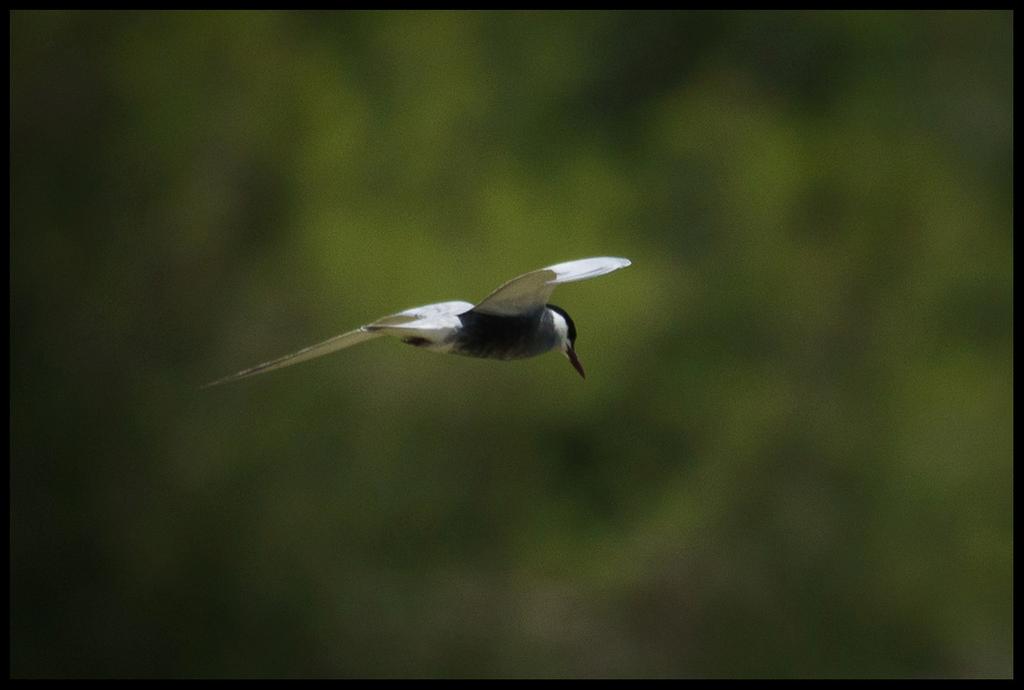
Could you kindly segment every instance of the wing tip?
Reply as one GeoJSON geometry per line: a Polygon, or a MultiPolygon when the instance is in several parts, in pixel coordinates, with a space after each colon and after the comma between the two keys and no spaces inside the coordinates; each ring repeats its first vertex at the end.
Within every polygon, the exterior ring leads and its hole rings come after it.
{"type": "Polygon", "coordinates": [[[613,257],[603,256],[601,257],[592,257],[560,263],[550,266],[546,269],[555,273],[555,277],[545,282],[549,285],[555,285],[566,282],[573,282],[601,276],[632,265],[632,261],[623,257],[613,257]]]}

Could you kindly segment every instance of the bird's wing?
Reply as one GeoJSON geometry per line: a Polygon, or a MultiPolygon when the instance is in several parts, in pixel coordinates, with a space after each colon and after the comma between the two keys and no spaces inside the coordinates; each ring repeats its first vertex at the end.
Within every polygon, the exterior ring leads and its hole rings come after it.
{"type": "Polygon", "coordinates": [[[458,325],[457,315],[466,312],[474,307],[471,303],[463,301],[450,301],[411,308],[398,313],[381,318],[364,327],[379,330],[398,326],[425,329],[429,329],[432,324],[438,327],[447,327],[452,324],[458,325]]]}
{"type": "Polygon", "coordinates": [[[322,342],[230,375],[202,386],[206,388],[235,381],[244,378],[302,362],[334,352],[373,338],[378,337],[385,333],[367,331],[364,327],[336,336],[322,342]]]}
{"type": "Polygon", "coordinates": [[[327,340],[206,384],[203,388],[219,385],[302,362],[334,352],[383,335],[387,335],[389,330],[396,329],[442,330],[451,327],[453,318],[457,324],[457,314],[467,311],[474,306],[469,302],[453,301],[412,308],[377,320],[360,328],[331,338],[327,340]]]}
{"type": "Polygon", "coordinates": [[[561,263],[521,275],[507,282],[493,292],[473,308],[476,312],[507,316],[517,315],[528,312],[545,305],[554,289],[559,284],[583,280],[603,275],[630,265],[629,259],[612,257],[594,257],[561,263]]]}
{"type": "Polygon", "coordinates": [[[457,301],[455,302],[440,302],[406,310],[380,318],[363,328],[376,333],[391,331],[397,332],[409,330],[418,331],[436,331],[440,332],[458,328],[463,324],[459,319],[459,315],[473,308],[472,303],[457,301]]]}

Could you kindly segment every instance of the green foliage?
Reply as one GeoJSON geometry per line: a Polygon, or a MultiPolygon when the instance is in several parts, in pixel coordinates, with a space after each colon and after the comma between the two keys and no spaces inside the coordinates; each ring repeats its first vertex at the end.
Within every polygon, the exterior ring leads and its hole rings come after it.
{"type": "Polygon", "coordinates": [[[518,12],[208,13],[15,12],[11,16],[11,675],[23,676],[1012,676],[1012,15],[1007,12],[909,13],[518,12]],[[439,357],[384,340],[231,386],[199,392],[198,385],[405,307],[448,299],[480,299],[506,277],[591,254],[631,257],[631,269],[555,293],[578,323],[585,382],[557,355],[510,363],[439,357]]]}

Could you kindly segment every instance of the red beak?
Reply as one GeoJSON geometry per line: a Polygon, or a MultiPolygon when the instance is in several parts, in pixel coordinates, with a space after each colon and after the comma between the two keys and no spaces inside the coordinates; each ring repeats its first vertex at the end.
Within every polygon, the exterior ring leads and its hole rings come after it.
{"type": "Polygon", "coordinates": [[[585,379],[585,372],[573,348],[569,347],[566,351],[566,354],[574,367],[577,370],[581,377],[585,379]]]}

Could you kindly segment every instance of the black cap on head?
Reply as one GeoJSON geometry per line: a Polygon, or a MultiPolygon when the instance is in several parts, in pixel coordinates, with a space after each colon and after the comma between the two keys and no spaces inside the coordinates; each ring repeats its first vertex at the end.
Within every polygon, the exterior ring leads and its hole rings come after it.
{"type": "Polygon", "coordinates": [[[547,304],[546,306],[553,311],[561,315],[565,319],[567,326],[567,335],[570,345],[574,346],[577,336],[577,331],[574,322],[567,312],[562,308],[552,304],[547,304]]]}
{"type": "Polygon", "coordinates": [[[572,319],[565,310],[555,305],[548,304],[547,307],[562,316],[566,322],[567,330],[566,336],[568,341],[568,346],[565,352],[571,363],[581,377],[585,378],[585,371],[576,354],[575,349],[575,343],[577,336],[577,331],[574,323],[572,319]]]}

